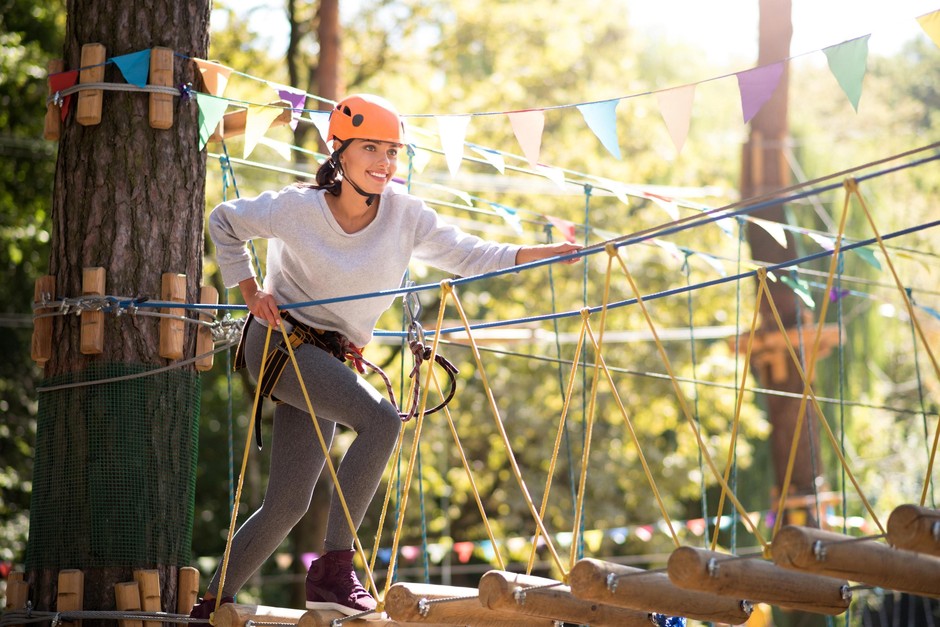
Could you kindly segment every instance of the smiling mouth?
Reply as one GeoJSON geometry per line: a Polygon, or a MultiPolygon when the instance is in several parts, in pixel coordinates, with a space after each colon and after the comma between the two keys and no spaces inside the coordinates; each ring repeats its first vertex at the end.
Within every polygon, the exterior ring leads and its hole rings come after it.
{"type": "Polygon", "coordinates": [[[372,171],[367,171],[367,174],[371,177],[380,180],[385,181],[388,177],[387,173],[378,172],[372,171]]]}

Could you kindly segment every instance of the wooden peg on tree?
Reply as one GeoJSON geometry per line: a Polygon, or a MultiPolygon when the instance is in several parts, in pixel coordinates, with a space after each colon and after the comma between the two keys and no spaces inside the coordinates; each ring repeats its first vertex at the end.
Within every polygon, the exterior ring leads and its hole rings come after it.
{"type": "MultiPolygon", "coordinates": [[[[106,58],[106,49],[102,44],[96,43],[82,45],[81,58],[81,68],[79,78],[79,84],[100,83],[104,81],[104,65],[106,58]]],[[[97,125],[101,122],[102,114],[103,90],[97,89],[86,89],[79,92],[76,113],[76,121],[83,126],[97,125]]]]}

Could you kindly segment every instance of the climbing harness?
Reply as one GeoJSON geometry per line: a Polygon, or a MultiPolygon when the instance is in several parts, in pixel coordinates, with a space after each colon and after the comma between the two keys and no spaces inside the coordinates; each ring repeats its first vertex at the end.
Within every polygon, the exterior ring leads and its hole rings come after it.
{"type": "MultiPolygon", "coordinates": [[[[396,409],[402,421],[406,422],[415,416],[417,412],[419,389],[418,373],[422,364],[431,358],[432,349],[424,344],[424,333],[413,314],[420,312],[420,302],[416,312],[409,303],[409,313],[412,317],[409,329],[409,347],[414,358],[414,366],[410,375],[414,380],[411,408],[406,413],[398,406],[390,380],[381,368],[364,358],[361,349],[350,342],[347,337],[339,332],[319,329],[301,322],[286,311],[281,311],[281,317],[292,328],[286,340],[281,339],[264,358],[261,380],[257,384],[260,389],[260,396],[269,398],[278,404],[282,402],[272,393],[290,359],[290,354],[286,342],[290,342],[290,348],[295,350],[304,344],[310,344],[327,352],[342,362],[349,361],[360,374],[365,374],[367,368],[381,377],[385,385],[389,400],[396,409]]],[[[432,414],[446,406],[455,395],[458,370],[453,364],[438,353],[433,360],[446,371],[450,380],[450,388],[443,401],[435,407],[425,411],[424,415],[432,414]]],[[[242,336],[237,348],[232,369],[236,371],[245,367],[246,361],[244,347],[248,329],[255,318],[250,313],[242,330],[242,336]]],[[[259,403],[255,417],[255,437],[258,448],[262,449],[263,443],[260,415],[261,407],[259,403]]]]}

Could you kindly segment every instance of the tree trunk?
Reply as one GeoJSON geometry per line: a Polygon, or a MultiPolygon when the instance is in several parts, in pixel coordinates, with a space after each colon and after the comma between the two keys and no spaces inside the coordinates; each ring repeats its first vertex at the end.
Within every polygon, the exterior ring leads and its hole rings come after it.
{"type": "MultiPolygon", "coordinates": [[[[741,193],[743,199],[773,192],[790,185],[789,171],[784,150],[788,137],[787,105],[788,87],[788,68],[786,65],[779,84],[772,97],[752,120],[749,139],[743,151],[741,193]]],[[[760,0],[759,52],[758,65],[764,65],[787,59],[792,35],[790,0],[760,0]]],[[[778,490],[782,486],[798,414],[800,399],[771,395],[767,397],[767,408],[772,426],[771,451],[778,490]]],[[[814,484],[820,463],[814,415],[807,409],[791,482],[791,491],[797,494],[813,494],[814,484]]],[[[747,232],[749,245],[755,259],[771,263],[780,263],[797,258],[792,233],[787,232],[788,248],[783,248],[763,229],[749,225],[747,232]]],[[[807,319],[799,321],[796,295],[785,285],[778,281],[768,283],[770,293],[786,328],[795,328],[801,321],[805,326],[812,323],[807,319]]],[[[785,376],[773,378],[766,369],[759,373],[762,385],[770,389],[800,394],[803,390],[803,383],[789,355],[780,355],[787,365],[785,376]]],[[[767,301],[760,303],[761,332],[773,334],[779,331],[767,301]]],[[[778,204],[754,213],[757,217],[781,223],[786,223],[784,204],[778,204]]]]}
{"type": "MultiPolygon", "coordinates": [[[[132,569],[158,569],[164,611],[176,612],[177,569],[189,563],[198,430],[199,380],[191,365],[151,376],[149,371],[174,363],[159,356],[159,318],[142,314],[159,311],[142,306],[138,311],[104,312],[104,352],[96,355],[83,355],[80,348],[81,318],[73,315],[53,318],[53,353],[45,368],[45,384],[93,382],[80,387],[41,392],[27,565],[35,608],[47,611],[55,608],[57,571],[68,568],[82,569],[85,575],[83,609],[114,610],[113,584],[133,580],[132,569]],[[93,383],[119,375],[144,374],[132,379],[106,383],[93,383]]],[[[197,302],[202,271],[205,168],[205,155],[198,150],[196,101],[174,97],[174,124],[166,131],[149,126],[149,95],[144,93],[104,91],[101,124],[81,127],[75,119],[78,95],[74,95],[59,143],[53,200],[50,272],[55,278],[56,298],[81,296],[83,267],[102,267],[106,271],[105,295],[161,300],[161,275],[168,272],[186,274],[186,302],[197,302]]],[[[210,4],[207,0],[153,0],[145,4],[87,0],[68,0],[64,56],[67,69],[78,69],[83,44],[99,43],[105,46],[107,59],[156,47],[166,47],[185,57],[207,57],[210,4]]],[[[196,83],[193,62],[175,56],[173,84],[196,83]]],[[[106,64],[104,82],[127,83],[114,63],[106,64]]],[[[184,358],[195,354],[195,332],[187,324],[184,358]]]]}

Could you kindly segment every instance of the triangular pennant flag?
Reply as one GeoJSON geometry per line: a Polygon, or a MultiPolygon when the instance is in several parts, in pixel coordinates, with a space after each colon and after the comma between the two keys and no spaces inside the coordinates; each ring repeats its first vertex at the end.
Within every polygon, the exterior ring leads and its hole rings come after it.
{"type": "Polygon", "coordinates": [[[685,259],[685,255],[680,250],[674,243],[659,239],[653,238],[653,243],[667,252],[677,261],[682,261],[685,259]]]}
{"type": "Polygon", "coordinates": [[[530,166],[535,169],[538,164],[539,159],[542,135],[544,128],[544,112],[540,110],[528,110],[508,113],[513,132],[530,166]]]}
{"type": "Polygon", "coordinates": [[[875,256],[874,252],[870,249],[866,247],[857,247],[850,250],[855,253],[867,263],[878,271],[882,270],[881,264],[875,256]]]}
{"type": "Polygon", "coordinates": [[[307,96],[304,91],[290,87],[276,84],[268,82],[269,84],[277,93],[279,98],[290,103],[292,111],[290,126],[291,130],[296,130],[303,109],[305,105],[307,96]]]}
{"type": "Polygon", "coordinates": [[[556,184],[561,190],[565,190],[565,176],[564,171],[559,168],[538,164],[534,167],[536,173],[547,178],[556,184]]]}
{"type": "Polygon", "coordinates": [[[809,237],[819,245],[825,250],[830,251],[834,251],[834,243],[833,239],[827,236],[811,232],[807,232],[806,235],[809,237]]]}
{"type": "Polygon", "coordinates": [[[411,167],[413,168],[415,172],[419,174],[423,172],[426,167],[431,160],[432,156],[430,152],[426,150],[415,150],[413,155],[410,158],[411,167]]]}
{"type": "Polygon", "coordinates": [[[593,530],[585,530],[583,536],[584,542],[590,553],[597,554],[600,550],[604,536],[603,530],[595,529],[593,530]]]}
{"type": "Polygon", "coordinates": [[[781,278],[781,282],[788,286],[804,303],[808,307],[811,309],[815,309],[815,302],[810,293],[808,284],[804,281],[794,276],[793,277],[784,275],[781,278]]]}
{"type": "Polygon", "coordinates": [[[286,161],[290,161],[291,157],[291,145],[285,142],[271,139],[263,136],[258,139],[258,144],[267,146],[271,148],[286,161]]]}
{"type": "Polygon", "coordinates": [[[221,97],[225,90],[232,69],[214,62],[198,59],[193,59],[200,71],[207,93],[214,96],[221,97]]]}
{"type": "Polygon", "coordinates": [[[923,15],[917,18],[917,20],[921,27],[937,46],[940,47],[940,10],[927,14],[923,15]]]}
{"type": "Polygon", "coordinates": [[[757,218],[751,218],[751,222],[755,225],[760,227],[773,237],[781,247],[785,249],[788,247],[786,233],[782,224],[775,222],[757,218]]]}
{"type": "Polygon", "coordinates": [[[439,132],[440,141],[451,177],[455,177],[460,167],[463,158],[464,142],[467,128],[471,115],[449,115],[447,116],[436,116],[439,132]]]}
{"type": "Polygon", "coordinates": [[[565,240],[571,243],[576,243],[575,232],[575,223],[552,216],[546,216],[547,220],[557,229],[560,231],[565,240]]]}
{"type": "Polygon", "coordinates": [[[244,147],[243,158],[247,159],[259,141],[264,135],[270,127],[272,122],[284,111],[279,107],[274,107],[262,105],[253,105],[248,107],[244,137],[244,147]]]}
{"type": "MultiPolygon", "coordinates": [[[[49,75],[49,81],[51,90],[56,96],[59,92],[75,85],[79,77],[79,70],[72,70],[49,75]]],[[[71,93],[60,100],[60,119],[64,122],[67,116],[72,96],[71,93]]]]}
{"type": "Polygon", "coordinates": [[[836,79],[856,111],[857,111],[862,89],[862,83],[867,69],[868,47],[869,34],[840,44],[824,48],[830,70],[836,79]]]}
{"type": "Polygon", "coordinates": [[[678,220],[679,216],[678,203],[673,199],[647,192],[643,192],[643,196],[651,200],[665,211],[673,221],[678,220]]]}
{"type": "Polygon", "coordinates": [[[332,150],[327,140],[328,134],[330,111],[318,111],[309,111],[309,118],[317,129],[325,145],[329,146],[329,150],[332,150]]]}
{"type": "Polygon", "coordinates": [[[127,83],[135,85],[142,88],[147,85],[149,70],[151,51],[149,48],[138,52],[115,57],[112,59],[118,67],[127,83]]]}
{"type": "Polygon", "coordinates": [[[493,208],[515,231],[521,235],[523,232],[520,219],[516,213],[516,210],[501,204],[493,202],[489,202],[493,208]]]}
{"type": "Polygon", "coordinates": [[[918,305],[916,306],[925,311],[936,319],[940,320],[940,314],[937,310],[930,307],[918,305]]]}
{"type": "Polygon", "coordinates": [[[206,94],[196,92],[196,98],[199,112],[198,116],[199,128],[199,150],[203,149],[207,143],[209,138],[223,117],[228,104],[227,100],[206,94]]]}
{"type": "Polygon", "coordinates": [[[599,102],[577,105],[588,126],[612,155],[619,160],[621,156],[617,134],[616,117],[616,108],[620,101],[616,100],[599,102]]]}
{"type": "Polygon", "coordinates": [[[744,123],[748,123],[771,97],[776,89],[785,68],[784,61],[747,70],[736,74],[740,93],[744,123]]]}
{"type": "Polygon", "coordinates": [[[681,151],[688,134],[695,91],[695,84],[692,84],[657,92],[657,98],[660,110],[676,149],[678,155],[681,151]]]}
{"type": "Polygon", "coordinates": [[[502,174],[505,172],[505,161],[502,155],[495,151],[488,149],[475,146],[471,146],[472,151],[473,150],[481,156],[496,169],[502,174]]]}
{"type": "Polygon", "coordinates": [[[695,254],[704,261],[716,271],[721,277],[727,276],[727,274],[723,264],[716,258],[710,255],[703,253],[699,252],[695,254]]]}

